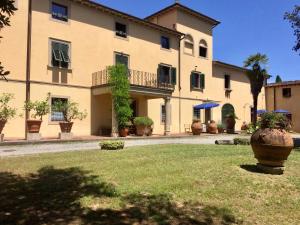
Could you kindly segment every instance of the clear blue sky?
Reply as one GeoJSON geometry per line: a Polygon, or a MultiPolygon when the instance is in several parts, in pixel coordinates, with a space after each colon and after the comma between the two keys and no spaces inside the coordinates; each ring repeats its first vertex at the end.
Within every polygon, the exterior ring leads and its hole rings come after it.
{"type": "MultiPolygon", "coordinates": [[[[214,59],[241,66],[243,65],[243,61],[251,54],[259,52],[267,54],[270,60],[269,65],[269,73],[274,75],[280,74],[283,80],[300,80],[300,58],[299,53],[292,51],[295,41],[292,30],[289,23],[283,20],[283,16],[286,11],[291,11],[294,5],[299,4],[300,0],[249,0],[245,1],[237,0],[181,0],[180,2],[185,5],[204,14],[221,21],[221,24],[214,29],[214,59]]],[[[175,0],[94,0],[97,2],[127,13],[143,18],[175,2],[175,0]]]]}

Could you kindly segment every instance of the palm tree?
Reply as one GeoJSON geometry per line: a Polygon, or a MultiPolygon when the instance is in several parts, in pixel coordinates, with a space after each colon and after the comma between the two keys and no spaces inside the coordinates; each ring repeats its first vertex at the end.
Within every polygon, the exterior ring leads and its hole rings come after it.
{"type": "Polygon", "coordinates": [[[267,72],[266,66],[268,62],[269,59],[268,59],[267,55],[258,53],[254,55],[250,55],[244,63],[244,67],[248,69],[247,74],[249,78],[251,86],[251,91],[253,98],[253,105],[254,109],[253,116],[253,123],[255,127],[257,123],[257,113],[258,97],[261,92],[262,89],[265,81],[268,77],[269,76],[267,72]]]}

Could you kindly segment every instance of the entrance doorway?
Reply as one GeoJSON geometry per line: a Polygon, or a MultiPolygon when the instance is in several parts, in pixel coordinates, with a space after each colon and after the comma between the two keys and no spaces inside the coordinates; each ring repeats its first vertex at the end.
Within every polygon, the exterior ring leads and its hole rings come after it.
{"type": "Polygon", "coordinates": [[[205,124],[206,124],[210,123],[208,122],[211,121],[211,109],[205,109],[205,124]]]}
{"type": "Polygon", "coordinates": [[[225,104],[224,106],[223,104],[222,111],[222,123],[225,124],[225,120],[227,115],[230,114],[236,113],[235,112],[235,111],[234,107],[230,104],[225,104]]]}

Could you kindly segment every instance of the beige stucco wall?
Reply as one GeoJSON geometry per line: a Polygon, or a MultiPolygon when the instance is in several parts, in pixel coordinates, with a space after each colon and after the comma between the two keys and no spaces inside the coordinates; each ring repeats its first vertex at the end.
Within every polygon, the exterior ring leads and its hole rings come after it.
{"type": "Polygon", "coordinates": [[[300,85],[289,85],[289,86],[267,87],[265,88],[266,96],[266,102],[267,110],[270,111],[281,109],[284,110],[288,110],[292,115],[292,119],[293,131],[298,132],[300,132],[300,122],[299,124],[300,116],[300,101],[299,103],[300,95],[300,85]],[[291,92],[292,94],[290,98],[283,97],[282,90],[284,88],[291,88],[291,92]]]}

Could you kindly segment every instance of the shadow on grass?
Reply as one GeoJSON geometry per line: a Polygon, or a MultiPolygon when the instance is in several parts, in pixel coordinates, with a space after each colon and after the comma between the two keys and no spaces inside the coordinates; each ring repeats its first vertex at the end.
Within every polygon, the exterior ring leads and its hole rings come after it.
{"type": "Polygon", "coordinates": [[[79,168],[58,169],[51,167],[44,167],[35,174],[30,174],[24,177],[10,173],[0,173],[0,224],[28,224],[32,225],[45,224],[60,225],[64,224],[111,225],[147,224],[170,225],[184,225],[193,224],[197,225],[216,224],[231,224],[237,222],[235,218],[231,212],[225,208],[220,208],[209,206],[204,206],[198,203],[187,202],[182,204],[176,202],[170,197],[166,195],[158,195],[134,194],[123,196],[118,195],[115,187],[111,184],[100,181],[98,177],[90,175],[88,171],[84,171],[79,168]],[[101,197],[105,198],[109,197],[114,198],[118,197],[121,201],[121,205],[119,210],[104,208],[93,209],[83,207],[80,203],[80,199],[87,196],[98,198],[101,204],[101,197]]]}
{"type": "Polygon", "coordinates": [[[240,169],[241,168],[249,172],[255,173],[266,174],[255,165],[246,164],[244,165],[240,165],[240,169]]]}

